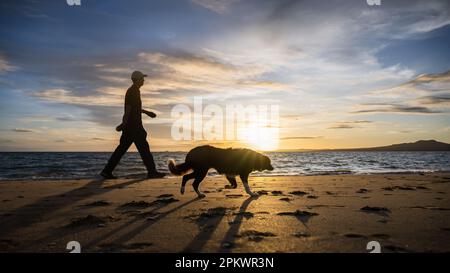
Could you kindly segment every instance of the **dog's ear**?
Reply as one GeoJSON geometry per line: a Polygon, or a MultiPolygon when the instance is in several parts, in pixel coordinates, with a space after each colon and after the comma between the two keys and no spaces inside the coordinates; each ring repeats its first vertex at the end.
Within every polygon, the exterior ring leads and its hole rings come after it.
{"type": "Polygon", "coordinates": [[[264,169],[271,171],[274,169],[272,165],[271,166],[271,161],[269,157],[265,156],[264,159],[264,169]]]}
{"type": "Polygon", "coordinates": [[[259,154],[255,153],[254,156],[254,163],[253,170],[255,170],[262,171],[263,169],[263,156],[259,154]]]}

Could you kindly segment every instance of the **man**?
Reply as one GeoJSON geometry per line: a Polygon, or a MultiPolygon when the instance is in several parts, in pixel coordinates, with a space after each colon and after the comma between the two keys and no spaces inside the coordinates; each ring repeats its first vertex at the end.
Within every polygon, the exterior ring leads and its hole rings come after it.
{"type": "Polygon", "coordinates": [[[166,175],[157,171],[155,165],[154,160],[149,148],[149,145],[146,139],[147,134],[142,124],[142,112],[152,118],[156,117],[155,113],[142,109],[142,105],[139,88],[144,85],[144,78],[146,75],[139,71],[134,71],[131,76],[133,84],[126,92],[125,101],[125,111],[122,122],[116,129],[118,131],[122,131],[120,143],[111,156],[107,164],[100,175],[107,179],[114,179],[116,178],[112,173],[122,157],[131,145],[133,143],[135,144],[146,167],[148,174],[147,178],[161,178],[166,175]]]}

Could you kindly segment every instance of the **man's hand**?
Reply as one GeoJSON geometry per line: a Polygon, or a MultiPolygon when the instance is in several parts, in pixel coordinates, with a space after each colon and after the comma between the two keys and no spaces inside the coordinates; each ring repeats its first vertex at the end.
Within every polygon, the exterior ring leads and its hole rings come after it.
{"type": "Polygon", "coordinates": [[[143,110],[142,112],[149,116],[149,117],[154,118],[157,116],[154,112],[150,112],[150,111],[143,110]]]}
{"type": "Polygon", "coordinates": [[[117,131],[119,132],[123,130],[124,126],[124,124],[122,123],[116,127],[116,131],[117,131]]]}

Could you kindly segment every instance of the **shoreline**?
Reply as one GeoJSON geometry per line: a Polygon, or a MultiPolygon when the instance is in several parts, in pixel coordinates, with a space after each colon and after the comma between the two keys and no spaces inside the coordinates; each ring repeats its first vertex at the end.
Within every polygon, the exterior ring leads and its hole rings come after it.
{"type": "Polygon", "coordinates": [[[59,180],[42,180],[47,182],[25,180],[0,182],[0,252],[67,252],[66,245],[71,240],[79,241],[84,252],[302,252],[367,252],[366,243],[374,240],[380,242],[383,252],[450,252],[450,172],[442,173],[406,174],[345,175],[250,177],[249,183],[252,190],[261,194],[258,198],[249,198],[238,179],[238,189],[224,189],[228,183],[224,176],[207,177],[200,187],[207,197],[198,200],[189,182],[184,195],[179,194],[181,177],[149,180],[141,178],[109,180],[93,179],[68,180],[63,183],[59,180]]]}
{"type": "MultiPolygon", "coordinates": [[[[346,172],[333,172],[317,174],[292,174],[256,175],[252,172],[249,177],[271,178],[288,177],[308,177],[335,176],[361,176],[384,175],[415,175],[438,174],[450,174],[450,170],[426,171],[420,170],[422,171],[414,171],[392,172],[370,172],[366,173],[346,172]]],[[[0,183],[5,182],[39,182],[68,181],[76,181],[97,179],[101,179],[103,178],[99,175],[90,177],[71,178],[73,177],[65,178],[38,178],[32,179],[28,178],[24,179],[4,179],[0,178],[0,183]]],[[[139,178],[146,179],[146,173],[140,173],[138,174],[128,175],[122,176],[118,176],[116,180],[130,179],[134,179],[139,178]]],[[[215,178],[224,177],[224,174],[208,174],[207,177],[211,178],[215,178]]],[[[160,179],[174,179],[179,178],[180,180],[182,176],[170,175],[160,179]]]]}

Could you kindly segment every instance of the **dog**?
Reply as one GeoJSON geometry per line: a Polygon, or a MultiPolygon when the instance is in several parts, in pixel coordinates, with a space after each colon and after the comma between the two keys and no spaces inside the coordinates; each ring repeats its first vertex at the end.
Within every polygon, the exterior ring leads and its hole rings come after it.
{"type": "Polygon", "coordinates": [[[199,185],[207,175],[209,169],[213,168],[220,174],[225,174],[230,184],[224,187],[229,188],[236,188],[237,184],[235,176],[239,175],[246,192],[251,196],[258,196],[250,190],[248,183],[248,177],[250,173],[257,170],[259,171],[268,170],[270,171],[274,169],[272,165],[269,157],[255,151],[248,149],[223,149],[207,145],[197,147],[189,151],[186,157],[185,162],[177,165],[174,160],[169,160],[168,167],[171,173],[175,175],[183,175],[181,187],[181,194],[184,194],[186,182],[194,178],[193,187],[199,198],[205,197],[205,195],[199,191],[199,185]],[[191,169],[194,172],[188,173],[191,169]]]}

